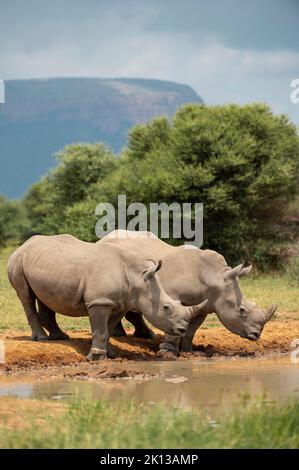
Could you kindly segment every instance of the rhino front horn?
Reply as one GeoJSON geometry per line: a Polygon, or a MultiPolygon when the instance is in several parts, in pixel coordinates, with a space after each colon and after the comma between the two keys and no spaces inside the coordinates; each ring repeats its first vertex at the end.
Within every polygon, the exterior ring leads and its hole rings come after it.
{"type": "Polygon", "coordinates": [[[271,319],[275,312],[278,306],[278,305],[275,304],[270,307],[270,308],[266,313],[266,321],[269,321],[271,319]]]}
{"type": "Polygon", "coordinates": [[[189,307],[190,315],[190,319],[195,318],[202,313],[203,308],[207,305],[208,301],[208,299],[207,299],[200,303],[200,304],[189,307]]]}

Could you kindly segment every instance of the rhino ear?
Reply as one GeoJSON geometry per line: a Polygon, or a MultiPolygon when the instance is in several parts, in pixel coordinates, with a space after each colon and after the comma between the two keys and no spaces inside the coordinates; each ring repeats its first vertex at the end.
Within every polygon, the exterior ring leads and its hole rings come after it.
{"type": "Polygon", "coordinates": [[[226,281],[230,279],[234,279],[234,278],[243,276],[247,274],[251,271],[253,265],[246,261],[241,264],[232,269],[231,269],[225,274],[224,279],[226,281]]]}
{"type": "Polygon", "coordinates": [[[159,260],[157,264],[154,260],[150,260],[154,263],[153,266],[144,271],[143,276],[144,274],[144,280],[147,281],[154,277],[155,273],[160,270],[160,269],[162,265],[162,260],[159,260]]]}

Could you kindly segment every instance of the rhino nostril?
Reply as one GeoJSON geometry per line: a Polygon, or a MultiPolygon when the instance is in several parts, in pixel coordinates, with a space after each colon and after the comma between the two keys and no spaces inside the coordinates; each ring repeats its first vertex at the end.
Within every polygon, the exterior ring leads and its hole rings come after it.
{"type": "Polygon", "coordinates": [[[258,340],[260,336],[260,333],[258,332],[253,332],[249,334],[248,335],[248,339],[253,340],[258,340]]]}
{"type": "Polygon", "coordinates": [[[186,329],[182,327],[178,327],[180,328],[177,328],[177,331],[182,334],[184,334],[186,331],[186,329]]]}

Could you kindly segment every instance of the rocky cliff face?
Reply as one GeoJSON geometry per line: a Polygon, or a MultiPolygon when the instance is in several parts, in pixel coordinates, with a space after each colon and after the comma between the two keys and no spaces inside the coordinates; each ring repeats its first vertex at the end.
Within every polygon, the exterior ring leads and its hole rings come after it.
{"type": "Polygon", "coordinates": [[[94,142],[101,141],[107,144],[117,153],[126,142],[128,130],[136,123],[143,122],[160,115],[172,115],[180,105],[187,103],[201,103],[202,99],[188,86],[158,80],[136,79],[100,79],[78,78],[59,78],[55,79],[41,79],[5,81],[6,103],[0,105],[0,193],[13,197],[20,196],[31,183],[35,181],[51,167],[55,164],[53,154],[67,144],[82,141],[94,142]]]}

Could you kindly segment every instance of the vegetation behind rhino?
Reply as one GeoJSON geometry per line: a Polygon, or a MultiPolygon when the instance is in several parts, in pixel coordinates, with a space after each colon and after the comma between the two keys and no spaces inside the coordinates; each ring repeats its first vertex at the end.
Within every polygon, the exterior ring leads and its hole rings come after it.
{"type": "Polygon", "coordinates": [[[107,357],[109,336],[115,326],[127,311],[142,312],[151,323],[168,334],[180,336],[185,333],[191,319],[199,314],[206,301],[199,305],[186,307],[176,300],[171,299],[165,292],[156,272],[161,268],[162,261],[156,263],[147,259],[133,250],[107,243],[102,245],[84,242],[69,235],[59,235],[55,236],[34,236],[17,249],[10,257],[8,263],[8,276],[20,299],[32,330],[32,338],[37,341],[67,339],[67,335],[61,331],[56,321],[55,312],[74,317],[89,315],[92,333],[92,346],[87,359],[94,360],[107,357]],[[38,305],[38,312],[36,308],[36,300],[38,305]],[[49,333],[48,337],[45,328],[49,333]]]}
{"type": "MultiPolygon", "coordinates": [[[[212,250],[202,250],[190,245],[175,247],[163,242],[150,232],[133,232],[121,230],[116,230],[97,242],[97,244],[114,243],[127,249],[133,248],[145,257],[159,258],[164,262],[159,274],[162,283],[166,291],[171,297],[180,301],[185,305],[192,305],[208,298],[208,302],[202,311],[201,315],[191,321],[187,333],[181,340],[181,351],[192,352],[192,342],[195,332],[205,319],[208,314],[215,312],[222,323],[228,330],[244,338],[251,340],[257,340],[260,336],[264,326],[272,317],[277,307],[273,306],[266,312],[262,311],[258,306],[244,297],[239,286],[238,278],[249,273],[253,267],[249,264],[243,263],[232,269],[228,266],[223,256],[212,250]]],[[[161,352],[169,350],[177,351],[180,338],[166,335],[165,341],[161,346],[161,352]]],[[[125,315],[132,322],[137,321],[137,328],[140,323],[140,319],[136,319],[131,315],[125,315]]]]}

